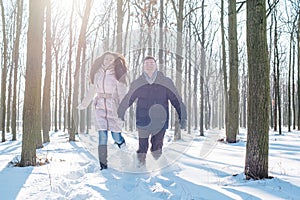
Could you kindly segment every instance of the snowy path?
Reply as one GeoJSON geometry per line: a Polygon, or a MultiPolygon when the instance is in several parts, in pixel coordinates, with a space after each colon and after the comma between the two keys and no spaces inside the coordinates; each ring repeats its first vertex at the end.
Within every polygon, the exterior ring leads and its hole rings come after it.
{"type": "MultiPolygon", "coordinates": [[[[300,191],[300,175],[296,167],[299,166],[300,149],[299,147],[300,137],[295,134],[288,134],[284,136],[277,136],[273,134],[270,140],[270,175],[275,176],[274,180],[248,181],[244,180],[243,171],[245,148],[245,135],[241,135],[241,142],[234,144],[217,143],[215,139],[220,137],[220,133],[211,130],[206,137],[184,137],[182,141],[176,142],[171,142],[171,136],[166,137],[163,161],[154,161],[151,156],[147,156],[147,171],[136,171],[132,162],[127,166],[123,164],[122,168],[112,167],[104,171],[100,171],[98,162],[95,158],[95,152],[89,150],[93,148],[92,144],[88,145],[87,141],[91,141],[80,136],[80,142],[68,142],[67,134],[60,132],[51,135],[51,141],[42,149],[37,150],[37,156],[42,160],[48,158],[50,163],[42,166],[21,168],[7,167],[7,163],[15,157],[19,158],[21,149],[21,143],[8,141],[0,144],[1,155],[0,160],[0,199],[101,199],[214,199],[298,199],[300,191]]],[[[127,154],[110,144],[109,149],[109,160],[111,167],[129,159],[127,154]]],[[[129,146],[129,150],[134,150],[136,139],[133,133],[125,136],[129,146]]]]}

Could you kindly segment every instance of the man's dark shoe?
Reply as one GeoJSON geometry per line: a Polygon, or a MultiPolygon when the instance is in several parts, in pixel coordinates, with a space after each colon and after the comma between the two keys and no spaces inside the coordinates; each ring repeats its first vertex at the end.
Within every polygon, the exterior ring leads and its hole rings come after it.
{"type": "Polygon", "coordinates": [[[138,160],[137,167],[137,168],[141,168],[145,167],[146,163],[146,161],[144,160],[138,160]]]}

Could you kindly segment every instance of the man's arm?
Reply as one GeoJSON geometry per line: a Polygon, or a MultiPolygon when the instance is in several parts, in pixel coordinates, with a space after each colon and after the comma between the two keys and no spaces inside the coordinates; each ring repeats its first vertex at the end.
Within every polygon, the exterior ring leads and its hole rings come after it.
{"type": "Polygon", "coordinates": [[[118,117],[124,121],[124,116],[126,111],[133,103],[137,97],[136,92],[136,86],[134,82],[133,82],[130,87],[129,91],[128,92],[124,97],[120,103],[117,111],[118,117]]]}
{"type": "Polygon", "coordinates": [[[178,91],[175,86],[172,80],[168,79],[167,84],[166,83],[168,93],[168,97],[171,103],[174,107],[175,108],[177,113],[178,113],[179,119],[181,126],[182,129],[184,129],[186,125],[187,115],[186,107],[182,100],[181,96],[179,95],[178,91]]]}

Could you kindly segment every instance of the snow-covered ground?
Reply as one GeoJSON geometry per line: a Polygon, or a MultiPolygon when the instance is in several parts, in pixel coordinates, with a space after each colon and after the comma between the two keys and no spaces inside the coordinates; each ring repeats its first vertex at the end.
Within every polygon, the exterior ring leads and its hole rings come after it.
{"type": "Polygon", "coordinates": [[[51,133],[50,138],[51,142],[44,144],[44,149],[37,149],[37,157],[42,164],[47,158],[50,162],[40,166],[23,168],[11,166],[10,162],[20,161],[21,147],[21,135],[18,135],[18,141],[11,141],[11,135],[7,134],[7,141],[0,144],[0,200],[21,199],[77,199],[177,199],[224,199],[300,199],[300,132],[295,131],[281,135],[270,131],[269,174],[275,178],[257,181],[245,180],[243,173],[245,160],[246,138],[246,130],[242,129],[238,137],[240,142],[233,144],[226,144],[217,140],[224,137],[224,131],[214,130],[205,131],[205,138],[194,135],[183,134],[183,139],[174,143],[171,131],[166,134],[163,157],[156,161],[148,154],[146,168],[136,168],[135,151],[137,147],[137,141],[136,132],[124,134],[127,144],[127,148],[121,150],[114,146],[111,137],[109,137],[108,161],[109,169],[100,172],[96,151],[98,139],[96,133],[80,134],[77,138],[77,142],[68,142],[68,135],[63,132],[51,133]]]}

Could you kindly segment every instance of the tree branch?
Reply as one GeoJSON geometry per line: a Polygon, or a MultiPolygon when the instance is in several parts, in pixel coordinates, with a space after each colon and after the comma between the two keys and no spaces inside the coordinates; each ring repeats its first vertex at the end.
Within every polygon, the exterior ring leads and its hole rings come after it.
{"type": "Polygon", "coordinates": [[[177,10],[176,7],[174,0],[171,0],[172,5],[176,16],[178,22],[179,15],[177,10]]]}
{"type": "Polygon", "coordinates": [[[275,0],[277,1],[273,2],[267,10],[267,14],[266,17],[270,16],[269,15],[279,2],[279,0],[275,0]]]}
{"type": "Polygon", "coordinates": [[[237,2],[237,4],[241,4],[237,10],[236,12],[238,13],[242,8],[243,6],[246,2],[247,1],[243,1],[241,2],[237,2]]]}
{"type": "Polygon", "coordinates": [[[202,8],[202,6],[198,7],[197,7],[189,11],[183,18],[183,20],[189,15],[198,9],[202,8]]]}

